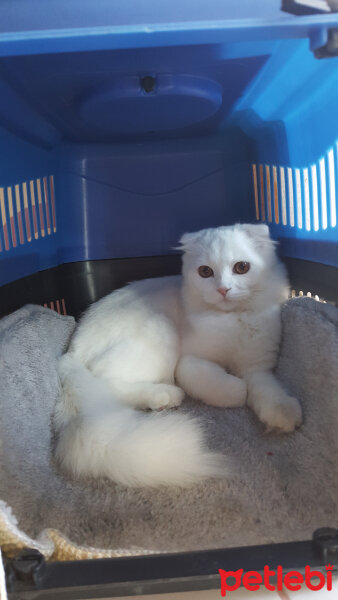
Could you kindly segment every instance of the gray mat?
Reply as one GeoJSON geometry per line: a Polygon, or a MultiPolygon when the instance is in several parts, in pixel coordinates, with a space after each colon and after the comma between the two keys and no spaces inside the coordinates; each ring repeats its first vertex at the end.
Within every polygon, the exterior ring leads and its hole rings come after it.
{"type": "Polygon", "coordinates": [[[288,389],[302,401],[305,421],[301,429],[292,434],[265,433],[264,428],[249,409],[216,409],[188,399],[180,410],[200,416],[206,429],[210,447],[227,455],[233,460],[233,475],[228,481],[210,481],[189,489],[127,489],[105,480],[74,482],[59,472],[52,459],[53,435],[51,429],[51,417],[59,389],[55,365],[57,357],[65,350],[74,326],[74,320],[37,306],[27,306],[0,322],[0,498],[11,506],[22,530],[34,539],[43,528],[58,528],[75,543],[104,548],[131,548],[136,546],[153,551],[178,551],[307,539],[318,526],[337,526],[338,501],[338,309],[306,298],[289,301],[283,309],[283,339],[277,374],[288,389]]]}

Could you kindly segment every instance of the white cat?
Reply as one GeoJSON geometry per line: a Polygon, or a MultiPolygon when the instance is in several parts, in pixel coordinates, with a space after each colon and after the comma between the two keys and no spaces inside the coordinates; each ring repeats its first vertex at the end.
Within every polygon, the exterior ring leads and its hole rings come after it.
{"type": "Polygon", "coordinates": [[[275,365],[279,347],[281,327],[280,306],[287,298],[288,286],[284,268],[278,260],[266,224],[221,227],[183,235],[180,245],[184,252],[182,276],[166,277],[139,281],[113,292],[90,307],[77,328],[69,350],[60,360],[59,371],[63,388],[63,396],[56,407],[55,424],[59,434],[57,457],[64,467],[76,475],[105,476],[126,485],[185,485],[206,477],[225,474],[224,467],[217,456],[206,450],[201,425],[187,415],[171,412],[147,414],[136,409],[167,409],[180,406],[185,394],[217,407],[241,407],[247,403],[267,427],[289,432],[302,423],[299,402],[284,391],[271,372],[275,365]]]}

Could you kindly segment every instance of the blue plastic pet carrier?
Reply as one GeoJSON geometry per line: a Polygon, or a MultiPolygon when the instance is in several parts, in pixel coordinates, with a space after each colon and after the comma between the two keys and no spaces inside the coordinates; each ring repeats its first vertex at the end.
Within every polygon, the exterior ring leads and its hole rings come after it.
{"type": "MultiPolygon", "coordinates": [[[[29,302],[44,304],[63,314],[78,316],[89,303],[132,279],[179,272],[180,258],[174,248],[183,232],[232,223],[265,221],[280,244],[280,253],[289,270],[293,290],[320,295],[334,303],[338,298],[338,15],[325,0],[300,1],[282,0],[170,0],[122,0],[2,0],[0,7],[0,305],[2,316],[29,302]]],[[[325,555],[310,543],[257,548],[254,554],[244,549],[178,555],[162,561],[161,557],[119,559],[119,570],[108,560],[85,563],[47,565],[38,580],[20,580],[20,597],[58,597],[96,597],[100,594],[135,593],[137,580],[145,582],[141,591],[168,591],[218,586],[217,562],[256,568],[284,552],[284,565],[295,566],[301,554],[311,564],[321,565],[325,555]]],[[[15,591],[16,582],[12,578],[8,585],[15,591]]]]}

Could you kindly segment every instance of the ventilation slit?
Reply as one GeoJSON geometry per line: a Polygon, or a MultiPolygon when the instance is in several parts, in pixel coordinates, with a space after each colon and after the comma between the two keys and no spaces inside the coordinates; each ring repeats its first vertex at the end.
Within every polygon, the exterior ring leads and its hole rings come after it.
{"type": "Polygon", "coordinates": [[[10,246],[9,239],[9,235],[8,224],[5,205],[5,201],[4,188],[0,188],[0,201],[1,217],[3,234],[4,240],[5,250],[9,250],[10,246]]]}
{"type": "Polygon", "coordinates": [[[309,177],[308,170],[306,167],[303,171],[304,192],[305,212],[305,227],[307,231],[311,231],[310,211],[310,207],[309,186],[309,177]]]}
{"type": "Polygon", "coordinates": [[[322,227],[325,231],[327,228],[327,204],[326,181],[326,175],[325,160],[326,159],[322,158],[319,163],[320,171],[320,175],[321,197],[321,213],[322,227]]]}
{"type": "Polygon", "coordinates": [[[260,184],[261,204],[261,215],[262,221],[265,221],[266,220],[265,213],[265,209],[264,190],[264,180],[263,169],[263,165],[259,165],[260,184]]]}
{"type": "Polygon", "coordinates": [[[25,243],[23,225],[22,211],[21,208],[20,193],[19,184],[15,184],[15,188],[16,210],[17,216],[19,235],[20,244],[22,245],[25,243]]]}
{"type": "Polygon", "coordinates": [[[316,165],[312,165],[311,168],[312,190],[313,212],[314,231],[318,231],[319,229],[319,223],[318,200],[318,190],[317,173],[317,169],[316,165]]]}
{"type": "Polygon", "coordinates": [[[279,215],[278,194],[278,183],[277,170],[276,166],[273,166],[273,179],[274,199],[274,219],[276,224],[279,224],[279,215]]]}
{"type": "Polygon", "coordinates": [[[335,173],[334,156],[334,152],[331,148],[328,153],[329,176],[330,194],[330,221],[331,227],[336,227],[336,202],[335,179],[335,173]]]}
{"type": "Polygon", "coordinates": [[[29,211],[28,204],[27,183],[23,181],[22,187],[23,199],[24,211],[25,223],[26,233],[26,237],[28,242],[31,242],[32,238],[31,229],[31,225],[29,211]]]}
{"type": "Polygon", "coordinates": [[[293,173],[291,168],[288,168],[288,185],[289,203],[289,207],[290,223],[291,227],[294,227],[295,223],[294,214],[294,207],[293,186],[293,173]]]}
{"type": "Polygon", "coordinates": [[[50,184],[50,193],[52,209],[52,213],[53,229],[54,233],[56,233],[56,219],[55,200],[55,199],[54,178],[52,174],[49,178],[50,184]]]}
{"type": "Polygon", "coordinates": [[[253,164],[252,167],[253,173],[254,193],[255,208],[256,220],[260,220],[259,207],[258,193],[257,174],[257,169],[256,164],[253,164]]]}
{"type": "Polygon", "coordinates": [[[34,238],[38,239],[39,235],[38,230],[37,209],[36,208],[35,193],[34,182],[32,179],[30,182],[30,195],[32,211],[33,220],[34,238]]]}
{"type": "Polygon", "coordinates": [[[301,182],[300,171],[299,169],[295,169],[296,181],[296,187],[297,209],[297,225],[299,229],[302,229],[303,225],[302,218],[302,203],[301,182]]]}
{"type": "Polygon", "coordinates": [[[280,174],[281,194],[281,199],[282,219],[282,224],[285,225],[287,224],[286,200],[285,177],[285,172],[283,167],[280,167],[280,174]]]}
{"type": "Polygon", "coordinates": [[[270,172],[270,168],[267,164],[265,167],[266,173],[266,183],[267,201],[268,221],[272,223],[272,215],[271,194],[271,187],[270,172]]]}
{"type": "Polygon", "coordinates": [[[12,242],[12,246],[15,247],[17,246],[17,240],[16,233],[14,216],[13,199],[12,189],[9,185],[7,188],[8,212],[9,210],[9,220],[11,235],[12,242]]]}
{"type": "Polygon", "coordinates": [[[51,233],[51,229],[50,214],[48,198],[48,194],[47,177],[43,177],[43,184],[44,192],[45,206],[47,225],[47,232],[49,236],[51,233]]]}
{"type": "Polygon", "coordinates": [[[40,224],[40,228],[41,236],[45,238],[45,226],[43,210],[42,198],[41,187],[41,180],[37,178],[36,182],[37,188],[38,204],[39,212],[40,224]]]}

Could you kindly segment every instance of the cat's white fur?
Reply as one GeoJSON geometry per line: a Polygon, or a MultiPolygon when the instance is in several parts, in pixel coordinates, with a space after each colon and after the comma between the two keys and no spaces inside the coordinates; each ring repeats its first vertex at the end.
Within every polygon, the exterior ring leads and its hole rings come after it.
{"type": "Polygon", "coordinates": [[[185,393],[208,404],[219,407],[241,407],[247,403],[267,427],[289,432],[301,423],[301,409],[297,400],[286,393],[272,374],[278,352],[281,332],[280,305],[287,298],[288,284],[284,268],[278,260],[266,225],[258,224],[215,228],[184,235],[180,242],[184,252],[182,276],[143,280],[113,292],[89,308],[76,331],[69,350],[60,361],[59,368],[64,393],[56,408],[55,422],[59,435],[56,455],[66,469],[78,475],[105,476],[127,485],[188,484],[205,477],[221,474],[222,466],[218,458],[206,449],[200,424],[186,415],[165,411],[149,414],[134,409],[169,409],[180,405],[185,393]],[[239,261],[250,262],[251,268],[246,274],[237,275],[232,268],[239,261]],[[197,271],[202,264],[213,268],[214,276],[203,279],[197,271]],[[225,297],[217,289],[229,289],[225,297]]]}

